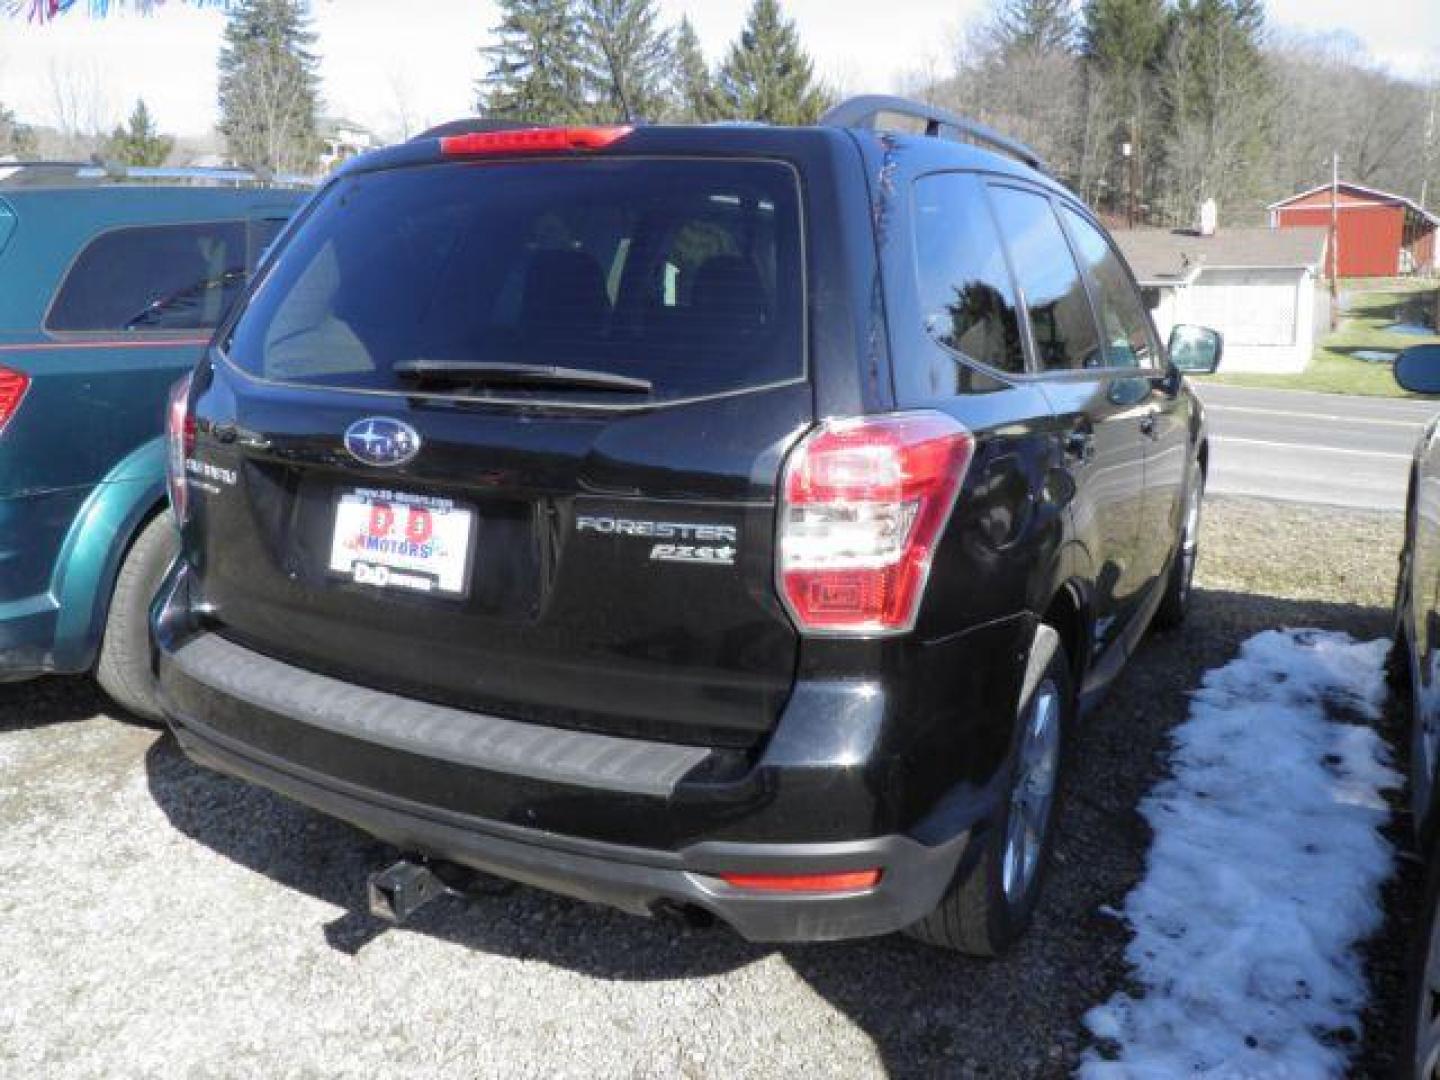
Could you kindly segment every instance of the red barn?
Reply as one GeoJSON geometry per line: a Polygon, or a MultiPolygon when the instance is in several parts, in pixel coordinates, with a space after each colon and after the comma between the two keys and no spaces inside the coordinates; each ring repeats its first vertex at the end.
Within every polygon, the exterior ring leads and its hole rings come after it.
{"type": "MultiPolygon", "coordinates": [[[[1337,189],[1339,277],[1376,277],[1430,271],[1438,269],[1436,235],[1440,219],[1406,197],[1342,181],[1337,189]]],[[[1294,195],[1269,206],[1270,223],[1273,228],[1330,227],[1332,191],[1328,184],[1294,195]]]]}

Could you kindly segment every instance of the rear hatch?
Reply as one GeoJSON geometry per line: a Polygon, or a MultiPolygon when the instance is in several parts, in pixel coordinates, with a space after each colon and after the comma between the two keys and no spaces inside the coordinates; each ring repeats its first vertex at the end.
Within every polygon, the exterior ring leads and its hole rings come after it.
{"type": "Polygon", "coordinates": [[[331,186],[278,257],[199,377],[186,542],[215,630],[253,649],[355,682],[530,722],[716,745],[747,745],[771,726],[792,685],[798,639],[773,590],[776,478],[786,450],[815,417],[806,368],[805,267],[800,186],[795,168],[779,161],[601,155],[437,162],[354,173],[331,186]]]}

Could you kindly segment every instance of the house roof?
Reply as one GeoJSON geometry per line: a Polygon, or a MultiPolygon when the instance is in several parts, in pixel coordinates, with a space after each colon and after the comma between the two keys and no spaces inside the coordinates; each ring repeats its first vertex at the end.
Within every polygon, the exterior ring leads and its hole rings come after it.
{"type": "MultiPolygon", "coordinates": [[[[1403,195],[1387,192],[1355,183],[1341,181],[1338,186],[1341,190],[1356,193],[1380,202],[1403,205],[1432,224],[1440,226],[1440,217],[1426,210],[1413,200],[1403,195]]],[[[1268,205],[1267,210],[1275,210],[1289,206],[1319,193],[1329,191],[1332,184],[1323,184],[1300,192],[1268,205]]]]}
{"type": "Polygon", "coordinates": [[[366,126],[343,117],[322,117],[317,121],[317,126],[322,133],[331,133],[342,131],[361,133],[373,137],[373,132],[366,126]]]}
{"type": "Polygon", "coordinates": [[[1201,236],[1192,231],[1152,229],[1121,230],[1112,234],[1140,284],[1148,286],[1190,284],[1203,268],[1317,268],[1323,264],[1327,241],[1327,230],[1323,228],[1223,228],[1210,236],[1201,236]]]}

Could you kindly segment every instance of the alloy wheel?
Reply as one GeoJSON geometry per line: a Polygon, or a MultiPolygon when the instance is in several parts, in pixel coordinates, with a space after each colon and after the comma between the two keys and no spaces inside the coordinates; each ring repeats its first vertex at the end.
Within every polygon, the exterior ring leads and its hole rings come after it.
{"type": "Polygon", "coordinates": [[[1180,553],[1181,569],[1180,595],[1182,600],[1188,599],[1198,558],[1198,551],[1204,487],[1203,474],[1197,473],[1192,480],[1186,509],[1180,553]]]}
{"type": "Polygon", "coordinates": [[[1440,919],[1433,919],[1420,988],[1420,999],[1416,1012],[1415,1056],[1413,1076],[1427,1080],[1440,1076],[1440,919]]]}
{"type": "Polygon", "coordinates": [[[1040,863],[1059,771],[1061,708],[1060,691],[1053,680],[1047,679],[1036,688],[1027,711],[1012,787],[1002,864],[1002,886],[1007,899],[1014,905],[1024,897],[1033,883],[1040,863]]]}

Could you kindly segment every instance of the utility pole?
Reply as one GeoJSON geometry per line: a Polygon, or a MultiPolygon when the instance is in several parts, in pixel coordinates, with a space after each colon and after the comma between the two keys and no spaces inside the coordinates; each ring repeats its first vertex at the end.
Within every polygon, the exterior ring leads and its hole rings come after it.
{"type": "Polygon", "coordinates": [[[1135,229],[1138,216],[1137,182],[1138,155],[1139,151],[1135,121],[1132,116],[1128,121],[1128,140],[1121,143],[1121,153],[1125,164],[1126,180],[1126,214],[1127,228],[1135,229]]]}
{"type": "Polygon", "coordinates": [[[1440,77],[1437,77],[1431,88],[1428,114],[1423,144],[1422,163],[1422,174],[1419,203],[1422,210],[1427,209],[1428,188],[1436,135],[1437,106],[1440,106],[1440,77]]]}
{"type": "Polygon", "coordinates": [[[1140,127],[1134,115],[1130,119],[1130,132],[1133,150],[1130,165],[1130,191],[1132,227],[1139,224],[1142,216],[1141,203],[1141,155],[1142,151],[1140,127]]]}
{"type": "Polygon", "coordinates": [[[1332,332],[1338,327],[1339,317],[1338,271],[1339,263],[1339,203],[1338,199],[1339,179],[1339,160],[1338,151],[1332,154],[1331,216],[1330,239],[1331,266],[1330,283],[1330,320],[1332,332]]]}

